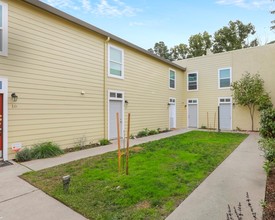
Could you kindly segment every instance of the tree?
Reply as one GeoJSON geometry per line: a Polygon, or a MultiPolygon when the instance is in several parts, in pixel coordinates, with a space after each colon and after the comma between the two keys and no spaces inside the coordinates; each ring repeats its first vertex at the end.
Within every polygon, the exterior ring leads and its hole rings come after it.
{"type": "Polygon", "coordinates": [[[189,57],[196,57],[204,55],[206,55],[207,51],[207,49],[210,49],[212,45],[211,36],[209,33],[205,31],[203,34],[199,33],[200,34],[192,35],[189,39],[189,57]]]}
{"type": "Polygon", "coordinates": [[[166,59],[171,60],[172,60],[171,55],[171,53],[170,53],[168,48],[163,41],[159,41],[161,42],[155,43],[154,48],[155,49],[150,48],[149,50],[148,48],[148,51],[157,55],[166,59]]]}
{"type": "MultiPolygon", "coordinates": [[[[271,22],[272,26],[270,28],[271,30],[275,30],[275,20],[272,20],[271,22]]],[[[275,10],[273,10],[269,13],[274,14],[275,14],[275,10]]],[[[275,0],[271,0],[273,1],[275,0]]]]}
{"type": "Polygon", "coordinates": [[[249,35],[253,35],[256,33],[255,28],[251,23],[250,23],[246,25],[241,22],[241,21],[238,20],[234,22],[232,21],[229,22],[228,26],[225,26],[214,33],[213,52],[216,53],[227,51],[229,51],[255,46],[259,45],[257,39],[255,39],[250,43],[247,42],[249,35]]]}
{"type": "Polygon", "coordinates": [[[171,55],[171,59],[174,60],[180,60],[185,59],[187,58],[188,50],[188,46],[185,44],[181,44],[177,45],[170,49],[171,55]]]}
{"type": "Polygon", "coordinates": [[[271,99],[269,95],[264,89],[264,82],[262,78],[261,78],[259,74],[252,75],[249,73],[244,74],[241,79],[232,83],[233,98],[236,104],[239,105],[248,107],[251,119],[251,124],[252,132],[254,129],[254,114],[257,106],[258,106],[258,110],[263,110],[268,107],[272,106],[271,99]]]}

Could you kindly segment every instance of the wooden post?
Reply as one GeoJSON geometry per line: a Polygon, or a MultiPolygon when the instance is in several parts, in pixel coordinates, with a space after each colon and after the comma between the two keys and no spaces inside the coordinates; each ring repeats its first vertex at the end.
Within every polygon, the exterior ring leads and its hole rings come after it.
{"type": "Polygon", "coordinates": [[[214,128],[215,130],[216,122],[216,111],[214,114],[214,128]]]}
{"type": "Polygon", "coordinates": [[[130,113],[128,113],[128,123],[127,134],[127,138],[126,153],[126,175],[128,175],[129,171],[129,148],[130,132],[130,113]]]}
{"type": "Polygon", "coordinates": [[[121,160],[120,162],[121,158],[120,145],[120,123],[119,114],[117,111],[116,115],[117,127],[117,134],[118,150],[118,172],[120,172],[121,160]]]}
{"type": "Polygon", "coordinates": [[[207,129],[209,129],[209,120],[208,111],[207,114],[207,129]]]}

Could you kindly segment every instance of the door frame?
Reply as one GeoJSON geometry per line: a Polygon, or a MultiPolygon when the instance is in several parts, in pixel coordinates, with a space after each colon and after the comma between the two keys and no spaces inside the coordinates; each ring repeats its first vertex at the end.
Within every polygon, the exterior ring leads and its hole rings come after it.
{"type": "Polygon", "coordinates": [[[108,90],[108,139],[110,139],[110,101],[121,101],[122,103],[122,119],[121,117],[122,121],[122,126],[121,131],[122,129],[121,136],[122,137],[124,137],[124,91],[114,90],[108,90]],[[112,97],[110,97],[110,93],[120,93],[122,94],[122,98],[112,97]]]}
{"type": "Polygon", "coordinates": [[[3,94],[3,154],[2,156],[4,161],[7,160],[8,160],[8,79],[1,77],[0,76],[0,80],[2,83],[2,88],[0,88],[0,93],[3,94]]]}
{"type": "Polygon", "coordinates": [[[230,128],[229,130],[232,130],[233,114],[232,101],[232,97],[218,97],[218,107],[219,105],[219,108],[221,103],[226,104],[230,104],[231,112],[230,128]],[[223,102],[219,101],[222,99],[230,99],[230,102],[223,102]]]}
{"type": "Polygon", "coordinates": [[[170,131],[171,128],[170,125],[171,120],[170,122],[170,105],[174,105],[175,106],[175,110],[174,115],[175,116],[174,119],[174,128],[176,128],[177,117],[176,108],[176,98],[172,97],[170,97],[169,100],[168,105],[169,103],[169,126],[168,126],[170,131]]]}
{"type": "Polygon", "coordinates": [[[188,99],[187,100],[187,128],[189,128],[189,104],[192,105],[197,105],[197,128],[199,128],[199,103],[198,98],[190,98],[188,99]],[[192,100],[196,100],[196,103],[190,103],[188,102],[192,100]]]}

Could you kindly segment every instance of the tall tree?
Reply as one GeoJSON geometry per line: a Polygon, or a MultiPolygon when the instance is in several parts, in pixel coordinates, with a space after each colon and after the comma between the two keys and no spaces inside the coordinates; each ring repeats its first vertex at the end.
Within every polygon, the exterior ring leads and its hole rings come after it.
{"type": "Polygon", "coordinates": [[[207,51],[207,49],[210,49],[212,45],[211,36],[208,32],[204,31],[203,34],[199,33],[200,34],[192,35],[189,39],[189,57],[195,57],[199,56],[206,55],[207,51]]]}
{"type": "Polygon", "coordinates": [[[225,26],[214,33],[213,52],[216,53],[227,51],[230,51],[238,49],[250,47],[258,45],[258,41],[256,39],[254,40],[250,43],[247,42],[248,38],[250,35],[254,35],[256,33],[255,28],[251,23],[245,24],[244,25],[241,21],[237,20],[238,21],[230,21],[228,25],[229,26],[225,26]]]}
{"type": "MultiPolygon", "coordinates": [[[[271,23],[272,24],[270,28],[271,30],[275,30],[275,20],[272,20],[271,23]]],[[[274,14],[275,14],[275,10],[273,10],[269,13],[274,14]]],[[[271,0],[273,1],[275,0],[271,0]]]]}
{"type": "Polygon", "coordinates": [[[172,60],[181,60],[187,58],[188,50],[188,46],[185,44],[181,44],[177,45],[170,49],[171,55],[172,60]]]}
{"type": "Polygon", "coordinates": [[[271,99],[268,93],[266,92],[265,92],[263,79],[261,78],[259,74],[252,75],[249,73],[244,74],[241,79],[232,83],[233,98],[236,104],[239,105],[243,106],[248,107],[250,115],[251,120],[251,124],[252,132],[254,129],[254,114],[257,106],[260,111],[268,108],[272,106],[271,99]]]}
{"type": "Polygon", "coordinates": [[[155,43],[153,50],[152,48],[148,49],[148,51],[153,53],[159,56],[169,60],[172,60],[171,55],[171,53],[170,53],[168,48],[163,41],[159,41],[161,42],[155,43]]]}

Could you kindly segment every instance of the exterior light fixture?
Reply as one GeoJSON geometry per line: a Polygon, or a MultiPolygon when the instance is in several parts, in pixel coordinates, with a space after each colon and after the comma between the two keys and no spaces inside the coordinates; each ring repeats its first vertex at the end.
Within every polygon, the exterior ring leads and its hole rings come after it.
{"type": "Polygon", "coordinates": [[[15,103],[18,99],[18,95],[17,97],[16,93],[12,93],[11,96],[12,99],[15,103]]]}
{"type": "Polygon", "coordinates": [[[167,105],[170,106],[171,105],[168,101],[167,105]]]}
{"type": "Polygon", "coordinates": [[[125,100],[125,104],[128,104],[129,103],[128,100],[125,100]]]}

